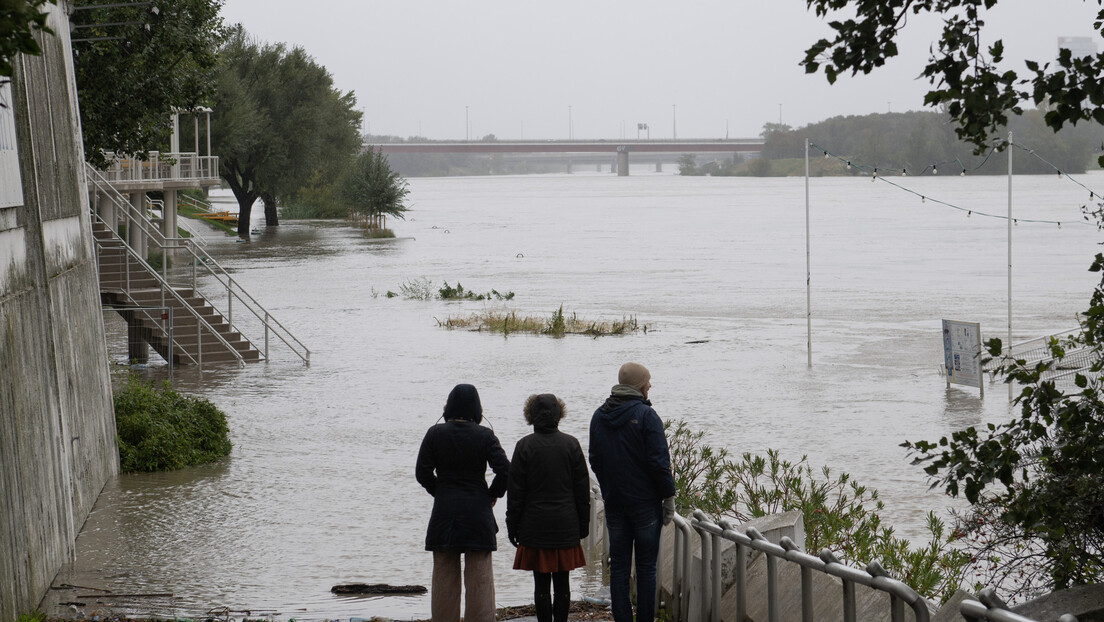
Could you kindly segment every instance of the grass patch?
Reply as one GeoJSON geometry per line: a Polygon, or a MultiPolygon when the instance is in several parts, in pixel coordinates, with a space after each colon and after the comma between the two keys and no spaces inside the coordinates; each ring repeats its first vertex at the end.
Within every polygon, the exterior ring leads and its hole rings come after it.
{"type": "Polygon", "coordinates": [[[160,386],[153,385],[134,375],[128,375],[120,389],[115,391],[114,402],[121,467],[124,472],[146,472],[171,470],[215,461],[229,454],[231,449],[226,415],[208,400],[185,396],[176,391],[166,382],[160,386]]]}
{"type": "Polygon", "coordinates": [[[562,306],[549,317],[518,315],[515,311],[495,310],[486,310],[465,316],[450,316],[443,320],[437,320],[438,326],[450,329],[463,329],[479,332],[485,331],[507,335],[511,333],[522,333],[546,335],[554,337],[562,337],[569,334],[586,335],[593,337],[630,334],[639,330],[647,331],[647,326],[639,324],[634,315],[617,321],[590,321],[580,318],[574,313],[565,317],[562,306]]]}
{"type": "Polygon", "coordinates": [[[512,291],[504,294],[494,289],[484,293],[478,293],[464,288],[458,281],[454,288],[446,281],[441,288],[437,288],[428,278],[424,277],[418,279],[410,279],[400,285],[398,293],[388,290],[385,295],[388,299],[400,296],[407,299],[418,300],[430,300],[434,299],[449,300],[511,300],[516,295],[512,291]]]}

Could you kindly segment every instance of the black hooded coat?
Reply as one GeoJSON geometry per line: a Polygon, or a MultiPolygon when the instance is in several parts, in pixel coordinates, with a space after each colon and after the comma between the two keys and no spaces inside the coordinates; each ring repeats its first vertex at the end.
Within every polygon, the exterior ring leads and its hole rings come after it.
{"type": "Polygon", "coordinates": [[[492,501],[503,496],[507,487],[509,462],[493,431],[478,424],[482,417],[478,395],[470,385],[458,385],[450,396],[445,411],[445,422],[433,426],[427,432],[420,447],[415,471],[416,479],[435,499],[426,534],[425,550],[497,551],[497,526],[492,509],[492,501]],[[489,487],[485,475],[488,464],[495,474],[489,487]]]}

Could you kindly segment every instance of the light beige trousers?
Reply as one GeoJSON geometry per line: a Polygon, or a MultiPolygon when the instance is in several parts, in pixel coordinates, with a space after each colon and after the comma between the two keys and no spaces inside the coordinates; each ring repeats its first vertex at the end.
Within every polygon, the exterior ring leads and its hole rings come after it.
{"type": "MultiPolygon", "coordinates": [[[[465,601],[464,618],[465,622],[495,622],[495,598],[493,569],[490,551],[471,551],[464,553],[463,583],[465,590],[465,601]]],[[[431,610],[432,622],[460,622],[461,578],[461,551],[434,551],[431,593],[431,610]]]]}

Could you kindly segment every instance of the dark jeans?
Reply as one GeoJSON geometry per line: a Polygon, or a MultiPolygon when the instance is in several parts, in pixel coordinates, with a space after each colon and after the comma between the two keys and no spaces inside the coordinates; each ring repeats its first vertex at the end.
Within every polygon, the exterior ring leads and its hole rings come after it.
{"type": "Polygon", "coordinates": [[[656,570],[662,524],[662,508],[660,502],[654,504],[632,508],[622,508],[606,506],[605,511],[609,536],[610,558],[610,587],[613,617],[615,622],[634,622],[630,594],[630,566],[635,550],[636,562],[637,622],[653,622],[655,614],[656,570]]]}

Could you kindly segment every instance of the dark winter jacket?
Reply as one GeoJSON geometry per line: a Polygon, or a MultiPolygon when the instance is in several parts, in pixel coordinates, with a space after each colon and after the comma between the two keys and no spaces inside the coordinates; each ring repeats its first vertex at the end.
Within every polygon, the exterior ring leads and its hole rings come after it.
{"type": "Polygon", "coordinates": [[[593,415],[590,428],[589,454],[590,464],[599,482],[604,502],[608,507],[631,508],[660,503],[662,499],[676,495],[671,468],[669,450],[662,422],[650,403],[637,391],[624,385],[617,385],[609,398],[593,415]]]}
{"type": "Polygon", "coordinates": [[[497,549],[497,525],[491,507],[492,500],[504,496],[507,486],[509,462],[494,432],[471,421],[456,418],[434,426],[427,431],[420,448],[415,472],[417,480],[435,499],[426,535],[426,550],[492,551],[497,549]],[[485,477],[488,464],[495,473],[489,488],[485,477]]]}
{"type": "Polygon", "coordinates": [[[590,505],[589,494],[589,475],[582,450],[576,438],[558,431],[553,424],[549,427],[535,426],[536,431],[518,441],[512,457],[508,490],[506,520],[508,532],[519,544],[533,548],[554,549],[575,547],[589,532],[590,505]]]}

